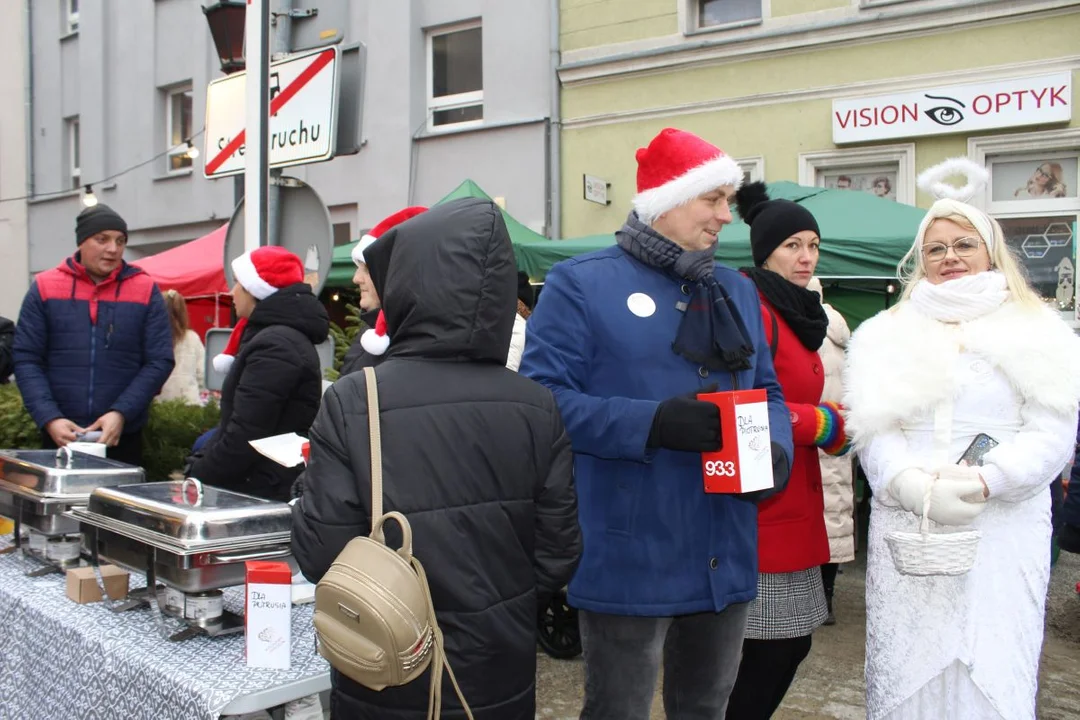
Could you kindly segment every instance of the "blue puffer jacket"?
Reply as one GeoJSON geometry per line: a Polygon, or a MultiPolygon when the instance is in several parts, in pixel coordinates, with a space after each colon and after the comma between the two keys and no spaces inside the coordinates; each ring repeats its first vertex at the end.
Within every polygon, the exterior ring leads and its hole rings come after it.
{"type": "Polygon", "coordinates": [[[143,270],[125,263],[104,281],[95,284],[75,255],[54,269],[39,273],[24,299],[17,324],[14,344],[15,376],[25,404],[36,424],[42,428],[53,419],[66,418],[85,428],[110,410],[117,410],[125,417],[124,433],[134,432],[145,424],[149,406],[174,368],[171,326],[161,294],[151,278],[143,270]]]}
{"type": "MultiPolygon", "coordinates": [[[[536,309],[529,320],[521,372],[553,390],[572,442],[585,554],[569,587],[570,604],[588,610],[620,615],[671,616],[722,609],[757,596],[757,506],[749,499],[704,493],[700,454],[645,448],[659,402],[716,383],[721,390],[733,389],[730,373],[708,372],[673,352],[672,345],[683,314],[675,305],[687,301],[689,289],[673,276],[644,265],[616,246],[557,264],[548,275],[536,309]],[[646,294],[656,305],[650,315],[647,301],[627,303],[633,294],[646,294]]],[[[757,292],[748,279],[731,269],[718,265],[715,272],[741,315],[755,349],[752,369],[737,374],[740,389],[761,388],[768,392],[772,441],[784,451],[789,468],[792,454],[791,425],[765,339],[757,292]]]]}

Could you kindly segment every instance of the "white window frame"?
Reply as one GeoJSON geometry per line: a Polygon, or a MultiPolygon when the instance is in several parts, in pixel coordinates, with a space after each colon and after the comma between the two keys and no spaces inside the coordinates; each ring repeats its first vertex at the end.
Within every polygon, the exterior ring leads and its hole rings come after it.
{"type": "MultiPolygon", "coordinates": [[[[173,144],[173,104],[176,97],[190,94],[192,99],[192,108],[194,112],[194,97],[192,85],[188,84],[173,87],[165,90],[165,110],[166,144],[168,151],[166,158],[166,173],[171,175],[191,173],[194,165],[192,158],[187,158],[188,165],[173,169],[172,158],[180,155],[187,156],[188,151],[187,140],[190,136],[184,137],[182,132],[179,144],[173,144]]],[[[192,112],[192,124],[195,116],[192,112]]],[[[194,126],[189,130],[193,132],[194,126]]]]}
{"type": "MultiPolygon", "coordinates": [[[[483,27],[482,19],[429,29],[426,33],[427,75],[427,130],[434,133],[483,126],[484,119],[480,119],[440,125],[435,125],[434,120],[436,112],[476,106],[483,108],[484,89],[436,98],[434,94],[434,62],[433,41],[435,37],[483,27]]],[[[483,51],[481,47],[482,58],[481,63],[483,68],[483,51]]],[[[483,76],[480,83],[483,85],[483,76]]]]}
{"type": "Polygon", "coordinates": [[[71,189],[76,190],[82,187],[81,176],[81,151],[80,120],[78,115],[66,119],[66,133],[68,168],[68,179],[71,183],[71,189]]]}
{"type": "Polygon", "coordinates": [[[734,159],[744,174],[749,172],[750,182],[765,181],[765,157],[760,156],[754,156],[734,159]]]}
{"type": "MultiPolygon", "coordinates": [[[[992,165],[998,158],[1003,162],[1013,162],[1031,157],[1042,158],[1047,155],[1064,154],[1080,155],[1080,127],[1067,129],[1018,133],[1003,135],[970,137],[967,142],[968,158],[991,171],[991,178],[983,194],[972,199],[971,203],[980,207],[992,216],[1005,219],[1064,214],[1071,214],[1080,223],[1080,197],[1041,199],[1031,199],[1020,201],[992,201],[992,165]]],[[[1062,310],[1062,315],[1074,329],[1080,328],[1080,282],[1076,282],[1074,293],[1074,310],[1062,310]]],[[[1073,237],[1074,247],[1080,254],[1080,238],[1073,237]]],[[[1073,261],[1078,264],[1078,258],[1074,256],[1073,261]]]]}
{"type": "Polygon", "coordinates": [[[756,19],[749,19],[714,25],[703,26],[699,24],[699,4],[702,0],[681,0],[677,5],[679,27],[683,35],[714,32],[736,29],[761,25],[765,22],[766,18],[771,16],[771,5],[770,0],[760,0],[760,16],[756,19]]]}
{"type": "Polygon", "coordinates": [[[915,143],[910,143],[857,148],[850,148],[803,153],[799,154],[799,184],[807,186],[819,186],[818,177],[823,172],[833,172],[845,170],[856,172],[869,166],[892,164],[897,165],[897,178],[895,190],[896,201],[911,205],[915,205],[915,143]]]}
{"type": "Polygon", "coordinates": [[[74,34],[79,32],[79,15],[78,0],[63,0],[63,8],[66,19],[66,26],[67,34],[74,34]]]}

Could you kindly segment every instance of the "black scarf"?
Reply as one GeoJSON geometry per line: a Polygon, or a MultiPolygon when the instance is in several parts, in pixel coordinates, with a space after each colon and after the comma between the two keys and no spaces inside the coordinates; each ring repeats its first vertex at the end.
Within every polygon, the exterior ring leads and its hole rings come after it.
{"type": "Polygon", "coordinates": [[[726,291],[714,276],[714,245],[702,251],[686,251],[641,221],[635,212],[631,212],[623,228],[616,233],[617,244],[634,258],[649,266],[693,282],[693,289],[672,347],[676,353],[709,369],[735,372],[751,368],[749,357],[753,352],[744,323],[726,291]]]}
{"type": "Polygon", "coordinates": [[[817,293],[798,286],[774,272],[761,268],[754,267],[740,269],[751,279],[762,294],[793,331],[807,350],[817,351],[824,341],[828,327],[828,318],[817,293]]]}

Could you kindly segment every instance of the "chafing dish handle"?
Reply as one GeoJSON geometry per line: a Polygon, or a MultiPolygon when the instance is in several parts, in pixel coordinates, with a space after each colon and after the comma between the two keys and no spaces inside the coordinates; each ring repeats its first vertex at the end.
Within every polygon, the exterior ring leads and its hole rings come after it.
{"type": "Polygon", "coordinates": [[[55,457],[58,460],[66,456],[66,469],[71,469],[72,465],[73,455],[71,450],[68,446],[64,446],[57,449],[55,457]]]}
{"type": "Polygon", "coordinates": [[[291,554],[291,548],[278,548],[278,549],[241,553],[214,553],[209,555],[208,560],[208,564],[213,565],[224,564],[254,560],[264,560],[287,556],[291,554]]]}

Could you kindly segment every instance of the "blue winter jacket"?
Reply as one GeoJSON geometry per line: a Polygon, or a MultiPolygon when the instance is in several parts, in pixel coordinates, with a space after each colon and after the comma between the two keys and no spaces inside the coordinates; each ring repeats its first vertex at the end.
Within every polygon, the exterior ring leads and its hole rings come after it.
{"type": "MultiPolygon", "coordinates": [[[[585,553],[568,590],[572,606],[610,614],[666,617],[721,609],[756,597],[757,569],[757,506],[747,498],[704,493],[700,454],[645,447],[659,402],[716,383],[721,391],[733,388],[732,374],[702,369],[671,350],[682,315],[676,304],[688,301],[690,288],[673,275],[648,267],[616,246],[557,264],[548,275],[536,309],[529,319],[521,372],[553,390],[572,442],[585,553]],[[627,301],[632,294],[646,294],[655,304],[655,311],[648,315],[648,302],[627,301]]],[[[742,317],[755,350],[751,369],[737,374],[739,389],[763,388],[768,394],[772,439],[792,462],[791,426],[763,330],[758,293],[747,277],[719,264],[714,270],[742,317]]]]}
{"type": "Polygon", "coordinates": [[[57,267],[39,274],[25,296],[16,327],[14,345],[15,377],[24,402],[36,424],[42,428],[53,419],[66,418],[85,428],[109,411],[117,410],[125,417],[124,433],[134,432],[145,424],[150,404],[174,368],[173,345],[169,318],[161,294],[151,278],[139,268],[124,263],[109,277],[96,285],[80,263],[78,253],[57,267]]]}

